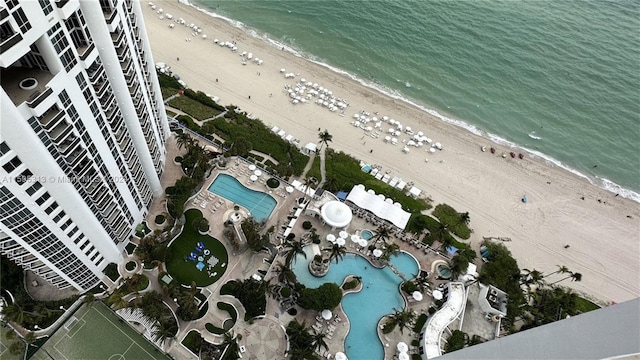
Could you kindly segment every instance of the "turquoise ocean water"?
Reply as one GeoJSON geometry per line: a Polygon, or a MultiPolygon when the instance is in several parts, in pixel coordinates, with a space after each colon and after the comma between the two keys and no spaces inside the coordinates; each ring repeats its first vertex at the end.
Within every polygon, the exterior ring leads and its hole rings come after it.
{"type": "Polygon", "coordinates": [[[193,4],[230,20],[255,35],[339,71],[344,71],[368,85],[416,104],[439,117],[499,142],[520,146],[589,179],[595,184],[640,202],[640,2],[624,0],[612,2],[585,1],[303,1],[192,0],[193,4]]]}

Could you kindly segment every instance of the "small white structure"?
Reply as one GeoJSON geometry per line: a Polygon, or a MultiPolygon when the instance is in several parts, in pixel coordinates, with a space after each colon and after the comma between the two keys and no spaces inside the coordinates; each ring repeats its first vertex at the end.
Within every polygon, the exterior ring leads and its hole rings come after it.
{"type": "Polygon", "coordinates": [[[305,144],[304,151],[305,153],[310,154],[315,153],[317,149],[317,145],[314,143],[310,143],[312,142],[305,144]]]}
{"type": "Polygon", "coordinates": [[[332,227],[332,229],[343,228],[347,228],[351,221],[353,216],[351,209],[345,204],[339,201],[330,201],[322,206],[320,213],[323,222],[332,227]]]}

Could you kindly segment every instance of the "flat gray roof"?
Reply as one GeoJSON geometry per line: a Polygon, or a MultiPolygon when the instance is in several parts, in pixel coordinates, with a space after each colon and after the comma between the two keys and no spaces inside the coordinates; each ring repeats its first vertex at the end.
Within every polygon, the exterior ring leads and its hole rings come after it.
{"type": "Polygon", "coordinates": [[[442,360],[456,359],[601,359],[640,354],[640,298],[632,300],[531,329],[501,338],[453,352],[442,356],[442,360]]]}

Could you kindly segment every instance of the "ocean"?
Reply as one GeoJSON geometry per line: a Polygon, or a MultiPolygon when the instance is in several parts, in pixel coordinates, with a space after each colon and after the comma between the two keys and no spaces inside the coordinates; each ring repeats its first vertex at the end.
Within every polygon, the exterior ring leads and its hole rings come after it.
{"type": "Polygon", "coordinates": [[[640,202],[640,4],[636,1],[401,1],[304,1],[192,0],[192,4],[226,19],[256,36],[338,71],[345,72],[369,86],[418,105],[442,119],[501,143],[520,147],[590,180],[593,184],[640,202]]]}

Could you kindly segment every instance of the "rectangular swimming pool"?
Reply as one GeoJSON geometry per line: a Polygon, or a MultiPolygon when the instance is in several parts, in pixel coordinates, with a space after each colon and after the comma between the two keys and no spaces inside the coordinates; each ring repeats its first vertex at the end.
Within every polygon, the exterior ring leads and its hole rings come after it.
{"type": "Polygon", "coordinates": [[[277,203],[273,197],[265,193],[247,188],[232,176],[225,174],[219,174],[208,188],[210,192],[214,193],[247,209],[254,218],[260,222],[267,220],[271,214],[277,203]]]}

